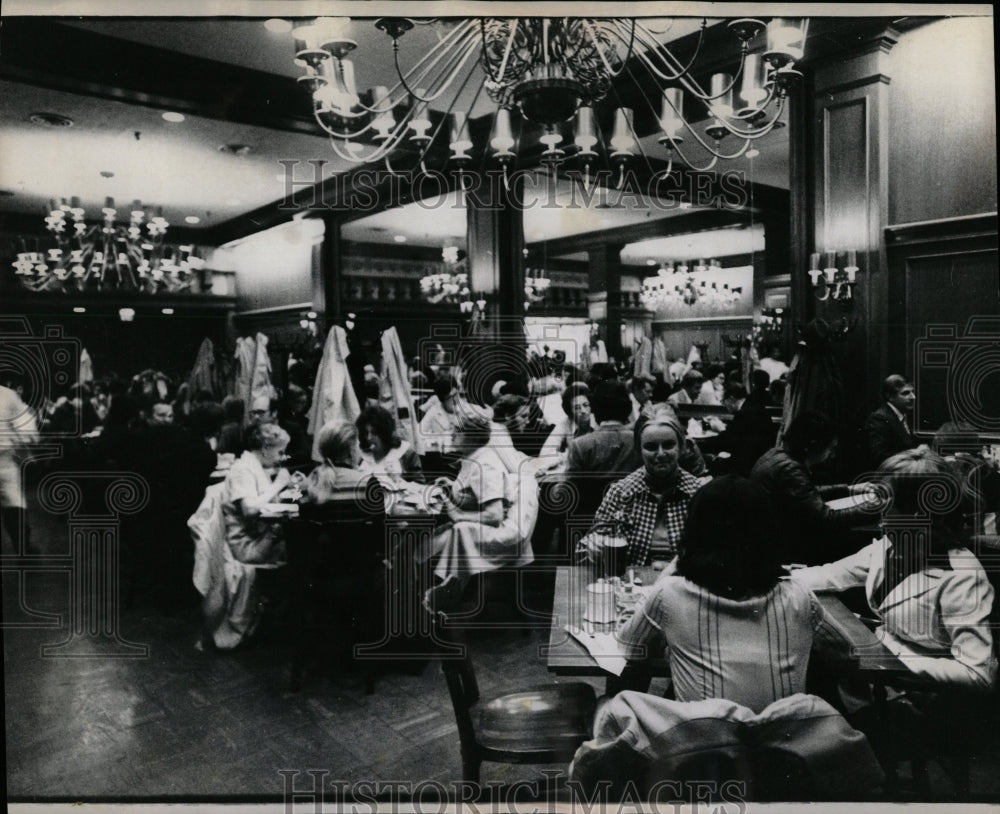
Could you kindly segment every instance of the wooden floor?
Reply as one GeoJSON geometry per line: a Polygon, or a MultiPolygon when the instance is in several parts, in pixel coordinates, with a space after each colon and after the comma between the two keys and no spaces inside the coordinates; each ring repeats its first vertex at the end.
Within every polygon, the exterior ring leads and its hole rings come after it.
{"type": "MultiPolygon", "coordinates": [[[[4,669],[7,793],[10,800],[282,800],[290,772],[298,772],[295,791],[312,788],[308,770],[321,771],[327,790],[339,782],[382,781],[451,783],[461,778],[458,737],[450,701],[438,663],[431,661],[421,671],[396,671],[378,679],[375,695],[365,695],[361,676],[341,670],[328,677],[309,671],[302,692],[289,692],[287,629],[278,624],[264,630],[252,647],[228,653],[195,650],[199,615],[194,603],[169,615],[141,601],[122,611],[119,630],[124,640],[149,646],[149,656],[131,659],[46,657],[41,646],[61,641],[66,630],[18,628],[26,618],[18,605],[16,574],[6,573],[4,583],[4,669]]],[[[468,635],[484,696],[553,679],[539,654],[548,632],[501,629],[468,635]]],[[[32,610],[66,614],[68,609],[68,573],[29,574],[23,596],[32,610]]],[[[972,787],[976,801],[1000,801],[1000,748],[973,764],[972,787]]],[[[66,550],[65,522],[31,511],[35,539],[47,554],[66,550]]],[[[482,781],[503,784],[534,778],[545,793],[543,770],[566,768],[485,764],[482,781]]],[[[950,792],[942,773],[932,766],[932,799],[944,800],[950,792]]],[[[914,801],[904,785],[898,799],[914,801]]],[[[487,609],[501,617],[508,609],[487,609]]]]}

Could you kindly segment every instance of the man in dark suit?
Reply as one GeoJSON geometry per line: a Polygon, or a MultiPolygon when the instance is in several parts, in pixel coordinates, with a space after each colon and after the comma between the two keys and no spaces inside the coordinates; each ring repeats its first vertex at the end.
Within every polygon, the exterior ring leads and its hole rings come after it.
{"type": "Polygon", "coordinates": [[[915,402],[915,390],[913,384],[897,373],[887,377],[883,383],[882,390],[885,403],[868,416],[863,430],[869,465],[874,470],[889,457],[899,452],[917,447],[919,443],[912,433],[911,421],[915,402]]]}

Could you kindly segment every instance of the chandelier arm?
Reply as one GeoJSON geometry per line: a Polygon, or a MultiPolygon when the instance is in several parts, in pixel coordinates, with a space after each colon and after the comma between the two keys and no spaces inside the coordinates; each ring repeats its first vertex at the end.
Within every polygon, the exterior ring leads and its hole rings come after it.
{"type": "Polygon", "coordinates": [[[422,81],[446,53],[451,53],[453,68],[446,67],[445,71],[451,71],[447,78],[439,80],[436,90],[432,91],[430,96],[422,97],[412,90],[400,71],[398,59],[398,49],[394,47],[394,60],[397,72],[404,87],[413,99],[426,104],[437,100],[448,88],[462,66],[471,54],[475,51],[476,43],[475,39],[469,38],[468,42],[455,45],[446,52],[442,52],[432,65],[427,66],[415,81],[422,81]],[[461,48],[465,49],[463,54],[461,48]]]}
{"type": "MultiPolygon", "coordinates": [[[[433,56],[434,58],[430,65],[425,66],[417,78],[418,82],[429,73],[445,55],[462,46],[451,40],[460,41],[468,33],[472,32],[473,21],[469,20],[466,24],[458,27],[438,43],[412,66],[404,75],[399,62],[399,51],[398,38],[393,38],[393,52],[394,64],[399,82],[396,87],[402,86],[409,95],[418,101],[423,102],[433,101],[436,97],[424,98],[416,94],[407,81],[409,77],[429,59],[433,56]]],[[[394,107],[399,104],[402,98],[392,106],[394,107]]]]}
{"type": "MultiPolygon", "coordinates": [[[[473,75],[473,71],[469,71],[453,96],[449,105],[441,117],[433,133],[422,149],[419,156],[419,161],[422,163],[431,146],[437,138],[441,130],[448,123],[448,118],[452,113],[454,108],[473,75]]],[[[485,82],[485,79],[477,91],[473,99],[472,105],[468,111],[471,112],[477,100],[485,82]]]]}
{"type": "MultiPolygon", "coordinates": [[[[516,36],[519,23],[518,19],[514,18],[510,33],[507,39],[507,43],[505,47],[498,74],[494,75],[490,70],[484,57],[482,61],[485,69],[490,79],[498,84],[503,84],[503,79],[516,36]]],[[[483,53],[485,56],[487,43],[486,38],[486,28],[485,19],[481,19],[481,23],[480,28],[482,37],[483,53]]]]}
{"type": "Polygon", "coordinates": [[[679,157],[688,168],[697,172],[706,172],[714,168],[718,161],[719,157],[716,151],[706,145],[706,148],[712,157],[707,165],[700,167],[695,165],[683,152],[679,145],[675,143],[672,149],[676,150],[679,157]]]}
{"type": "Polygon", "coordinates": [[[676,58],[666,45],[659,43],[647,28],[639,23],[635,25],[640,34],[640,38],[649,49],[645,52],[636,50],[636,54],[647,61],[655,75],[666,81],[675,81],[688,74],[700,53],[703,41],[705,27],[704,22],[699,32],[699,38],[693,55],[686,65],[682,64],[680,60],[676,58]],[[668,70],[673,69],[677,73],[663,74],[652,63],[652,54],[663,63],[668,70]],[[670,65],[671,60],[675,65],[670,65]]]}
{"type": "Polygon", "coordinates": [[[595,49],[609,76],[614,77],[621,73],[622,68],[619,68],[617,73],[612,69],[603,50],[602,49],[594,31],[592,23],[589,19],[585,18],[581,21],[590,37],[595,49]]]}

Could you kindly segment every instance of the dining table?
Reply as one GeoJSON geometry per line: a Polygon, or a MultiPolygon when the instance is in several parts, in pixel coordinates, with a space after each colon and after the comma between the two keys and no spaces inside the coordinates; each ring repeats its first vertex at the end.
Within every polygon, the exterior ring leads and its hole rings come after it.
{"type": "MultiPolygon", "coordinates": [[[[595,581],[594,566],[576,565],[557,568],[548,643],[544,651],[548,671],[558,676],[603,677],[609,680],[609,687],[620,676],[637,665],[625,664],[623,654],[614,636],[630,615],[618,602],[614,622],[599,624],[587,620],[587,586],[595,581]]],[[[833,593],[818,593],[817,598],[823,609],[826,627],[835,632],[846,644],[845,669],[879,689],[897,679],[912,675],[906,665],[882,643],[874,632],[833,593]]],[[[640,583],[637,607],[663,572],[647,566],[633,569],[640,583]]],[[[641,666],[645,683],[651,678],[669,676],[669,663],[665,657],[644,662],[641,666]]]]}

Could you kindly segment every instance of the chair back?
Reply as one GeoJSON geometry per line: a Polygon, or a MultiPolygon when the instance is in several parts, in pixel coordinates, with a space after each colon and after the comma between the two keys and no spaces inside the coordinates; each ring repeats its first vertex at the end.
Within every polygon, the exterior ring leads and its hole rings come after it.
{"type": "Polygon", "coordinates": [[[474,666],[466,645],[456,643],[451,631],[448,627],[446,613],[434,612],[424,608],[431,620],[432,640],[435,644],[449,691],[455,715],[463,753],[475,747],[476,739],[471,709],[480,697],[474,666]]]}

